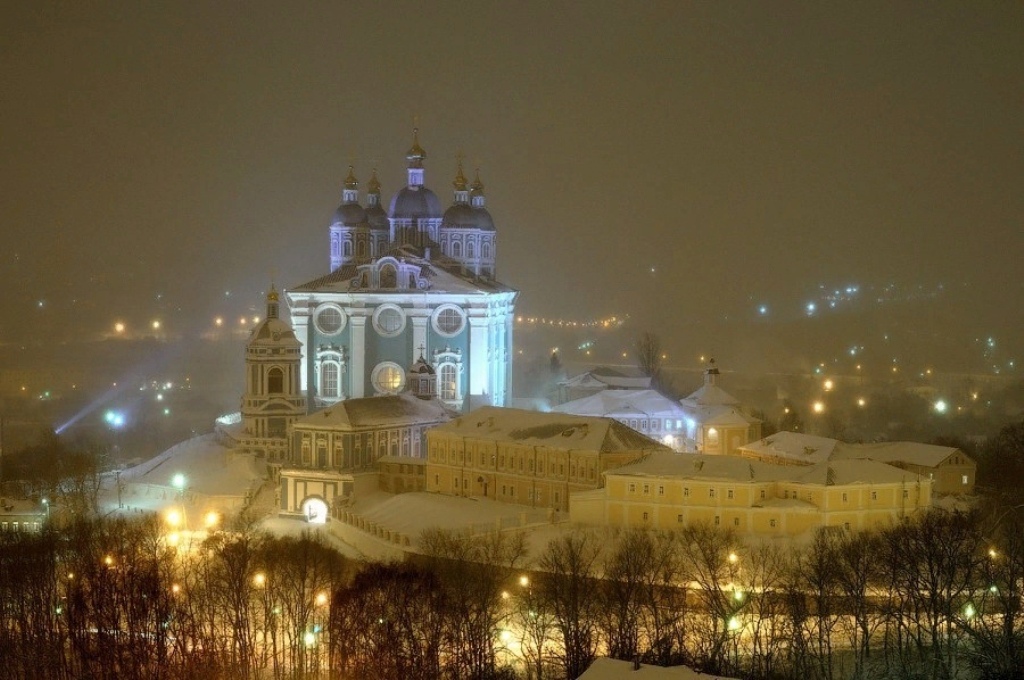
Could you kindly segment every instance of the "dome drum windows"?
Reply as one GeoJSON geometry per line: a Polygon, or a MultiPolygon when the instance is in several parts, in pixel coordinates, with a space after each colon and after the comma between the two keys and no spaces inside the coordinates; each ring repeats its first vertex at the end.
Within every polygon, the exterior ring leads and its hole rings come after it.
{"type": "Polygon", "coordinates": [[[379,335],[386,337],[395,337],[402,333],[406,324],[406,317],[401,308],[393,304],[385,304],[376,308],[373,314],[372,321],[373,326],[379,335]]]}
{"type": "Polygon", "coordinates": [[[332,304],[324,304],[319,307],[315,313],[314,318],[314,322],[317,330],[321,333],[328,336],[333,336],[338,334],[344,329],[346,322],[346,316],[339,306],[332,304]]]}
{"type": "Polygon", "coordinates": [[[459,307],[455,305],[442,305],[435,310],[431,318],[431,323],[435,332],[444,337],[448,338],[455,337],[463,331],[466,325],[466,313],[459,307]]]}

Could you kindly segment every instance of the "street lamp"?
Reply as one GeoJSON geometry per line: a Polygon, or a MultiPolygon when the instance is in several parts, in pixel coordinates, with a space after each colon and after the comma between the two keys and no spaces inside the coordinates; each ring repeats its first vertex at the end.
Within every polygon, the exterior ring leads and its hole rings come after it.
{"type": "Polygon", "coordinates": [[[47,521],[49,521],[50,515],[50,506],[48,498],[42,498],[41,501],[46,511],[46,515],[47,521]]]}

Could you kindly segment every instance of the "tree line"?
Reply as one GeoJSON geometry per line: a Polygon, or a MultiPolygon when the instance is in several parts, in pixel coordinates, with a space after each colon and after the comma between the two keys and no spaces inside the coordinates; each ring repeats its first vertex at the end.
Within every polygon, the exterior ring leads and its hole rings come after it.
{"type": "Polygon", "coordinates": [[[669,532],[573,530],[560,535],[531,557],[525,536],[509,532],[471,538],[437,529],[422,536],[425,554],[399,563],[364,563],[347,560],[317,536],[275,537],[249,529],[218,533],[193,544],[171,540],[157,517],[90,519],[58,530],[0,535],[0,677],[14,679],[117,678],[160,679],[195,678],[574,679],[599,655],[662,665],[685,663],[709,673],[755,679],[837,680],[841,678],[1020,679],[1024,673],[1024,620],[1020,599],[1024,573],[1024,517],[1018,508],[995,505],[967,512],[940,510],[872,532],[822,531],[804,545],[742,542],[734,533],[704,524],[669,532]]]}

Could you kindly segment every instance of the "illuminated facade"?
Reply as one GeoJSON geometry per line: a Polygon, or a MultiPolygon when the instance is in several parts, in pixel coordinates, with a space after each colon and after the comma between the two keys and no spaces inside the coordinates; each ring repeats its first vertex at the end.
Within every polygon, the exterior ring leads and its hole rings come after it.
{"type": "Polygon", "coordinates": [[[487,497],[496,501],[564,511],[569,508],[569,494],[594,489],[603,484],[603,472],[633,461],[652,451],[670,451],[667,447],[611,419],[490,407],[480,409],[429,430],[427,434],[428,450],[425,485],[426,491],[465,497],[487,497]]]}
{"type": "Polygon", "coordinates": [[[854,460],[871,460],[893,466],[931,479],[935,495],[968,495],[973,493],[976,476],[976,462],[958,448],[911,442],[848,443],[824,437],[784,431],[738,448],[733,454],[749,459],[785,465],[812,465],[827,461],[854,460]]]}
{"type": "Polygon", "coordinates": [[[290,443],[287,455],[278,469],[280,510],[286,513],[320,518],[320,510],[329,513],[355,490],[361,477],[368,489],[373,487],[366,474],[378,472],[384,489],[422,490],[423,465],[426,449],[426,432],[432,427],[448,421],[453,415],[436,396],[435,373],[421,357],[408,370],[405,380],[408,389],[400,394],[348,399],[297,419],[288,430],[290,443]],[[418,478],[420,487],[414,485],[418,478]]]}
{"type": "Polygon", "coordinates": [[[687,414],[678,403],[653,390],[615,389],[604,389],[589,396],[564,403],[552,408],[553,412],[612,418],[650,438],[658,440],[677,451],[688,451],[688,441],[685,435],[685,419],[687,414]]]}
{"type": "Polygon", "coordinates": [[[287,433],[289,425],[306,413],[307,403],[300,386],[301,345],[290,326],[279,317],[279,295],[273,287],[267,297],[267,317],[252,330],[246,349],[246,386],[241,405],[241,449],[276,460],[284,455],[287,447],[287,433]]]}
{"type": "Polygon", "coordinates": [[[604,488],[571,496],[571,520],[592,525],[670,530],[698,522],[733,529],[738,533],[765,536],[796,536],[823,527],[858,530],[887,525],[926,510],[932,504],[932,480],[873,460],[828,461],[811,466],[776,465],[729,456],[700,454],[682,455],[652,454],[641,461],[606,472],[604,488]]]}
{"type": "Polygon", "coordinates": [[[332,404],[346,399],[398,393],[405,389],[406,367],[422,354],[437,373],[438,396],[448,407],[460,411],[481,405],[505,405],[510,395],[514,304],[518,293],[495,279],[496,233],[479,178],[470,186],[460,164],[454,181],[453,205],[443,211],[440,200],[424,183],[424,152],[416,137],[408,153],[407,185],[396,193],[385,211],[375,171],[369,183],[365,206],[361,204],[357,180],[352,169],[345,181],[342,200],[329,228],[330,273],[287,291],[292,326],[301,342],[300,386],[311,408],[332,404]]]}

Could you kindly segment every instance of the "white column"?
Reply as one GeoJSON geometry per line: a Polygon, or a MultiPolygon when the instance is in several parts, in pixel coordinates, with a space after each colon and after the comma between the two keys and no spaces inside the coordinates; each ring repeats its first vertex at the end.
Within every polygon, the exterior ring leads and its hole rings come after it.
{"type": "Polygon", "coordinates": [[[470,364],[469,370],[470,374],[469,396],[486,394],[490,395],[490,380],[491,368],[488,361],[490,349],[489,344],[488,319],[484,317],[476,317],[470,316],[469,320],[470,326],[470,356],[468,357],[470,364]]]}
{"type": "Polygon", "coordinates": [[[428,350],[430,349],[426,346],[428,317],[431,312],[429,309],[423,310],[418,309],[414,310],[408,310],[410,315],[413,327],[413,356],[410,362],[411,363],[417,360],[419,356],[420,348],[423,347],[423,357],[429,361],[428,350]],[[420,316],[425,313],[428,316],[420,316]]]}
{"type": "Polygon", "coordinates": [[[295,304],[291,309],[291,324],[296,337],[301,342],[300,371],[300,392],[305,395],[308,383],[308,378],[306,369],[308,352],[312,350],[307,346],[308,330],[308,326],[311,320],[311,314],[312,310],[307,307],[305,300],[297,300],[295,304]]]}
{"type": "Polygon", "coordinates": [[[351,327],[351,342],[350,377],[352,388],[350,392],[351,397],[356,398],[363,397],[366,377],[365,372],[365,348],[366,316],[358,316],[352,315],[349,320],[351,327]]]}

